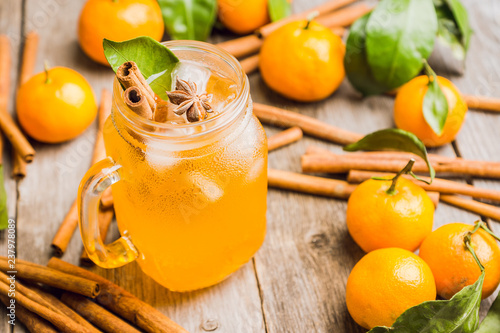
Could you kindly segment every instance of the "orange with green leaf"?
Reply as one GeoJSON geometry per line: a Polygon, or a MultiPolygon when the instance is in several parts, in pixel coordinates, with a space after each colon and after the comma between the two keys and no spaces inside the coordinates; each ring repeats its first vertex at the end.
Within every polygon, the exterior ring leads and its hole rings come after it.
{"type": "Polygon", "coordinates": [[[485,274],[482,292],[483,299],[491,295],[496,289],[500,282],[500,249],[497,243],[498,238],[491,233],[485,226],[483,222],[478,222],[475,226],[462,223],[452,223],[444,225],[433,232],[425,239],[420,248],[419,256],[430,266],[435,278],[438,294],[445,299],[449,299],[464,287],[473,284],[481,274],[481,270],[476,263],[478,259],[484,268],[485,274]],[[467,243],[464,243],[464,236],[468,235],[470,245],[475,251],[476,259],[467,248],[467,243]]]}
{"type": "Polygon", "coordinates": [[[418,76],[407,83],[400,88],[396,96],[394,107],[394,119],[397,127],[413,133],[429,147],[440,146],[449,143],[454,140],[464,122],[466,113],[468,109],[465,101],[460,92],[453,83],[446,79],[435,74],[427,63],[425,63],[427,75],[418,76]]]}
{"type": "MultiPolygon", "coordinates": [[[[433,224],[434,208],[432,201],[423,189],[409,180],[401,177],[401,175],[409,174],[417,178],[411,170],[415,161],[411,159],[406,166],[397,174],[391,178],[369,179],[358,186],[351,195],[348,201],[346,218],[349,232],[354,241],[366,252],[382,248],[395,247],[415,251],[426,237],[431,233],[433,224]]],[[[402,148],[407,151],[415,153],[427,160],[427,154],[424,146],[413,134],[399,130],[390,129],[376,132],[368,135],[358,142],[343,148],[348,151],[365,150],[377,150],[402,148]],[[397,143],[403,143],[404,146],[396,147],[397,143]]],[[[433,170],[430,166],[431,176],[433,176],[433,170]]]]}

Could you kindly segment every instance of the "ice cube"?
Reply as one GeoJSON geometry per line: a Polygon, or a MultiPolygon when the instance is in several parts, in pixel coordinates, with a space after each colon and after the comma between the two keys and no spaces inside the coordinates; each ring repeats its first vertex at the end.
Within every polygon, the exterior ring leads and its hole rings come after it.
{"type": "Polygon", "coordinates": [[[197,94],[201,94],[205,93],[207,88],[207,84],[209,80],[211,75],[211,71],[206,67],[202,66],[195,62],[187,60],[180,60],[176,65],[172,71],[171,75],[172,79],[172,85],[171,90],[175,90],[175,82],[177,77],[180,79],[194,82],[197,86],[197,94]]]}
{"type": "Polygon", "coordinates": [[[204,197],[211,203],[218,201],[222,197],[224,193],[224,189],[222,185],[217,183],[215,179],[212,179],[204,175],[199,172],[191,172],[189,175],[190,180],[193,184],[195,189],[199,190],[204,197]]]}
{"type": "Polygon", "coordinates": [[[207,88],[207,93],[212,94],[212,99],[211,103],[210,103],[216,114],[222,111],[224,107],[233,101],[237,96],[238,91],[237,90],[238,86],[233,80],[227,77],[222,76],[217,73],[212,73],[207,88]]]}
{"type": "Polygon", "coordinates": [[[179,158],[175,156],[170,156],[162,154],[155,150],[155,146],[156,145],[152,144],[148,147],[147,152],[145,155],[145,159],[149,166],[158,172],[162,172],[168,169],[175,167],[179,162],[179,158]]]}

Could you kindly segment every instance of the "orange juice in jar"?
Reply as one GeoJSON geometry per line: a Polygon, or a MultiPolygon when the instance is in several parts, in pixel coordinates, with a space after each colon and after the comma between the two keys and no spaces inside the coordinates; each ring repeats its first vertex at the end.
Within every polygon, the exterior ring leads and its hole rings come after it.
{"type": "Polygon", "coordinates": [[[104,139],[108,158],[96,164],[88,172],[80,185],[80,227],[84,244],[91,259],[102,267],[112,268],[137,260],[143,271],[164,286],[174,291],[187,291],[211,286],[221,281],[248,261],[261,246],[266,232],[267,152],[266,136],[261,125],[253,114],[248,81],[237,60],[222,50],[209,44],[190,41],[172,41],[164,44],[180,59],[176,75],[192,77],[199,89],[213,95],[212,106],[214,110],[207,119],[192,123],[184,122],[181,117],[161,123],[139,117],[129,109],[123,100],[123,90],[118,81],[114,81],[112,114],[105,124],[104,139]],[[123,237],[109,245],[104,245],[99,236],[97,224],[97,209],[101,193],[111,184],[118,227],[123,237]]]}

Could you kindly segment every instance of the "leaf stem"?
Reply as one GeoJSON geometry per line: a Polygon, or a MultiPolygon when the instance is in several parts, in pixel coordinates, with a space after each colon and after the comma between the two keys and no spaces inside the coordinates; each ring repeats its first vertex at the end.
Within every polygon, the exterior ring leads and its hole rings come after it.
{"type": "Polygon", "coordinates": [[[307,23],[305,27],[304,26],[304,30],[308,30],[310,26],[310,24],[319,14],[318,10],[313,12],[307,17],[307,23]]]}
{"type": "Polygon", "coordinates": [[[484,267],[477,256],[473,248],[472,244],[472,240],[471,238],[474,233],[480,228],[484,228],[484,224],[481,220],[477,220],[473,229],[465,234],[464,239],[464,243],[466,247],[472,255],[474,259],[478,265],[482,273],[483,273],[485,269],[484,267]]]}
{"type": "Polygon", "coordinates": [[[401,170],[392,178],[392,182],[390,187],[389,188],[386,192],[388,195],[392,195],[396,194],[396,190],[395,189],[397,182],[397,181],[401,175],[408,174],[410,174],[415,161],[414,159],[410,159],[410,160],[405,167],[401,170]]]}
{"type": "Polygon", "coordinates": [[[428,77],[429,83],[428,81],[428,85],[433,84],[431,83],[435,80],[437,80],[437,76],[435,72],[433,70],[428,63],[426,59],[423,59],[424,69],[425,72],[428,77]]]}
{"type": "Polygon", "coordinates": [[[45,82],[43,83],[48,84],[52,83],[51,82],[51,80],[49,76],[49,67],[50,67],[47,60],[45,60],[44,65],[44,70],[46,77],[45,82]]]}
{"type": "Polygon", "coordinates": [[[488,227],[486,223],[480,220],[479,220],[474,223],[481,225],[479,226],[490,235],[496,239],[498,241],[500,241],[500,237],[494,234],[488,227]]]}

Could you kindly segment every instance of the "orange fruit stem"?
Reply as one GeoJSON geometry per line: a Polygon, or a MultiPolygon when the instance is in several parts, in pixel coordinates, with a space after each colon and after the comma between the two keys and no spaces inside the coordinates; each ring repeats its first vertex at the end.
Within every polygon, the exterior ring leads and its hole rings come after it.
{"type": "Polygon", "coordinates": [[[406,166],[393,177],[392,180],[391,186],[389,188],[386,192],[388,195],[392,195],[396,194],[396,190],[395,190],[397,182],[401,175],[411,174],[411,171],[415,161],[414,159],[410,159],[406,166]]]}
{"type": "Polygon", "coordinates": [[[496,239],[500,241],[500,237],[496,236],[487,226],[483,221],[479,220],[475,222],[475,226],[474,229],[466,233],[464,237],[464,243],[466,247],[472,255],[474,259],[478,265],[482,273],[485,269],[484,267],[477,256],[472,245],[472,235],[476,232],[481,228],[489,234],[496,239]]]}

